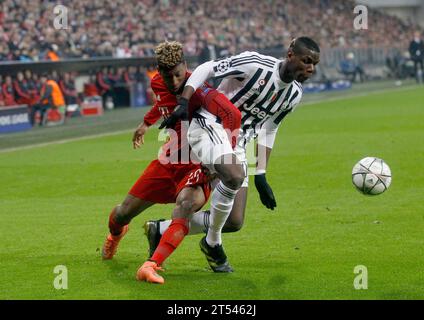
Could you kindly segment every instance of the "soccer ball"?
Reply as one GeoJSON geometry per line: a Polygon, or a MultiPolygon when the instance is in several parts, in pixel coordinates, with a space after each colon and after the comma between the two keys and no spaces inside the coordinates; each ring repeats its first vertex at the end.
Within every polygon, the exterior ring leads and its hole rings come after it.
{"type": "Polygon", "coordinates": [[[358,190],[364,194],[371,195],[377,195],[382,193],[390,187],[391,181],[391,171],[388,165],[381,159],[374,157],[367,157],[362,159],[353,167],[352,174],[352,181],[355,186],[358,190]]]}

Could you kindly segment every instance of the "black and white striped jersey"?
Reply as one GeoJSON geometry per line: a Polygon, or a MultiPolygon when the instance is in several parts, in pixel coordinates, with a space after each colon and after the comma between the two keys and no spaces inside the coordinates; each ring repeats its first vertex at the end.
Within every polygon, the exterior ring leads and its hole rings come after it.
{"type": "MultiPolygon", "coordinates": [[[[254,52],[243,52],[241,54],[220,60],[208,62],[208,77],[222,78],[222,81],[218,88],[241,112],[242,116],[241,130],[239,139],[245,144],[253,137],[255,137],[261,128],[265,128],[268,130],[276,130],[284,117],[297,106],[301,99],[303,90],[301,84],[296,81],[289,83],[285,83],[280,79],[279,72],[279,67],[282,61],[273,57],[264,55],[254,52]]],[[[199,113],[208,118],[212,116],[202,109],[199,113]]]]}

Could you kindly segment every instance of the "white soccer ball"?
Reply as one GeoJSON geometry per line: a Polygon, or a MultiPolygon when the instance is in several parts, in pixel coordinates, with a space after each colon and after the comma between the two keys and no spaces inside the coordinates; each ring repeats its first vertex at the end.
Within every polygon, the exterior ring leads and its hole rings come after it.
{"type": "Polygon", "coordinates": [[[391,171],[389,167],[382,159],[374,157],[367,157],[362,159],[353,167],[352,174],[352,181],[355,186],[358,190],[364,194],[371,195],[377,195],[382,193],[390,187],[391,181],[391,171]]]}

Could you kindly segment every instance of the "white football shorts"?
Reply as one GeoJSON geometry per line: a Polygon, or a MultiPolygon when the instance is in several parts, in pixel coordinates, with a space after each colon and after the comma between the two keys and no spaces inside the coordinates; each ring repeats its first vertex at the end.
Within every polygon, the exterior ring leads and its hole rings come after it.
{"type": "Polygon", "coordinates": [[[247,173],[247,162],[244,148],[237,146],[235,151],[233,150],[227,134],[222,125],[211,119],[197,118],[193,118],[188,129],[187,138],[192,150],[192,155],[195,159],[194,160],[202,163],[212,174],[216,172],[214,165],[218,158],[223,157],[224,163],[232,163],[232,154],[236,155],[239,160],[242,164],[245,170],[245,179],[242,186],[247,187],[248,180],[247,173]]]}

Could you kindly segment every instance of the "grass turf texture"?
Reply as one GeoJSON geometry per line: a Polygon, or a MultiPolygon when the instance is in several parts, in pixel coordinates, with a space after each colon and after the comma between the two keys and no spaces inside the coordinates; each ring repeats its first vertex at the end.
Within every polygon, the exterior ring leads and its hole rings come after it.
{"type": "Polygon", "coordinates": [[[424,151],[424,89],[416,89],[320,103],[301,107],[286,119],[279,131],[267,175],[276,196],[278,208],[272,212],[263,207],[252,182],[249,194],[245,225],[240,232],[224,235],[226,251],[236,272],[232,274],[215,274],[206,269],[206,261],[198,246],[201,235],[188,237],[166,263],[165,286],[136,282],[134,273],[147,256],[147,245],[142,229],[144,220],[170,216],[172,206],[155,206],[133,220],[114,260],[105,262],[100,259],[101,246],[107,233],[107,219],[111,208],[122,200],[131,186],[158,150],[157,129],[150,130],[142,150],[134,151],[131,146],[131,133],[122,134],[0,154],[1,198],[0,213],[0,299],[422,299],[424,227],[424,174],[422,170],[424,151]],[[392,187],[383,195],[372,197],[362,195],[353,188],[350,175],[353,165],[364,156],[382,157],[391,167],[393,178],[392,187]],[[353,270],[358,264],[368,267],[368,290],[355,290],[353,270]],[[65,265],[68,270],[68,290],[56,290],[53,286],[56,265],[65,265]]]}

